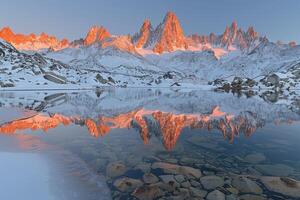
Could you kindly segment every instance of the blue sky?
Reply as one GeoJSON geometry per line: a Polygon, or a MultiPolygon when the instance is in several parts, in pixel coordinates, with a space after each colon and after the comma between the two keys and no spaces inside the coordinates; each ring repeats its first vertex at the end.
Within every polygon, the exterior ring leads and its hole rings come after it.
{"type": "Polygon", "coordinates": [[[257,31],[274,41],[280,40],[285,42],[293,40],[300,44],[300,0],[150,0],[65,0],[10,0],[1,3],[0,10],[0,27],[9,26],[16,32],[28,33],[32,32],[39,33],[43,31],[47,33],[56,35],[60,38],[66,37],[72,39],[84,37],[89,27],[95,24],[104,26],[113,34],[132,34],[138,31],[144,19],[149,18],[154,26],[161,22],[167,11],[171,11],[175,12],[179,19],[186,35],[194,33],[205,34],[212,32],[219,34],[223,32],[226,25],[230,25],[233,20],[236,20],[239,26],[243,28],[253,25],[257,31]]]}

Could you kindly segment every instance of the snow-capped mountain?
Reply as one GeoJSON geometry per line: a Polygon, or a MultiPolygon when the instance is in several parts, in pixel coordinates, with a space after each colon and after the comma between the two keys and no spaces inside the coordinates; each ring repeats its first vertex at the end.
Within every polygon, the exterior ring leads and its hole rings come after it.
{"type": "MultiPolygon", "coordinates": [[[[154,87],[159,86],[183,85],[188,86],[205,84],[216,79],[232,79],[236,77],[255,79],[260,79],[273,73],[283,73],[299,62],[300,48],[293,42],[286,44],[270,42],[267,37],[261,36],[251,26],[245,31],[238,27],[235,21],[230,25],[226,27],[224,32],[219,35],[212,33],[208,35],[193,34],[189,36],[185,35],[178,19],[173,12],[168,12],[161,23],[154,28],[149,19],[145,20],[139,31],[132,36],[128,35],[114,35],[102,26],[92,26],[84,38],[69,42],[65,40],[59,40],[53,36],[49,36],[43,32],[40,36],[15,34],[7,27],[0,30],[0,37],[13,45],[18,51],[20,55],[26,55],[24,50],[30,50],[39,51],[44,59],[63,64],[67,66],[64,73],[58,72],[67,79],[67,83],[91,85],[93,87],[109,83],[110,85],[135,86],[141,85],[154,87]]],[[[2,76],[1,78],[8,82],[8,76],[2,76]]],[[[3,63],[0,68],[7,68],[3,63]]],[[[12,71],[12,74],[20,72],[12,71]]]]}

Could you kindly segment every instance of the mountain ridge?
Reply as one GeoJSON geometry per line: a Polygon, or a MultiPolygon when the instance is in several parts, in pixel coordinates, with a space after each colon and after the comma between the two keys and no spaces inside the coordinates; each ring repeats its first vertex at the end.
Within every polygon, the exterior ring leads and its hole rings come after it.
{"type": "MultiPolygon", "coordinates": [[[[231,51],[237,49],[246,50],[259,42],[261,38],[251,25],[246,32],[239,28],[238,27],[237,22],[233,21],[231,25],[226,27],[224,32],[219,35],[212,33],[209,35],[205,35],[193,34],[186,36],[181,26],[180,22],[175,13],[172,12],[168,12],[161,23],[154,28],[150,20],[146,19],[141,26],[140,31],[132,35],[128,35],[129,39],[127,43],[131,48],[124,48],[124,42],[119,46],[123,46],[122,50],[131,50],[129,52],[135,53],[137,52],[143,55],[143,50],[157,54],[172,52],[179,50],[184,51],[200,51],[217,48],[221,48],[225,51],[231,51]]],[[[77,40],[70,42],[66,39],[59,40],[54,36],[43,33],[39,35],[31,34],[26,35],[22,34],[16,34],[8,27],[4,27],[0,32],[0,38],[1,38],[12,44],[19,50],[34,50],[49,49],[53,51],[58,51],[67,48],[75,48],[79,46],[89,46],[98,43],[105,43],[106,40],[113,40],[125,36],[119,35],[111,35],[109,31],[104,26],[93,25],[87,32],[86,36],[81,40],[77,40]]],[[[112,45],[106,44],[104,45],[100,45],[100,47],[105,48],[112,45]]],[[[295,42],[291,42],[291,45],[295,46],[295,42]]],[[[119,45],[113,45],[118,49],[119,45]]]]}

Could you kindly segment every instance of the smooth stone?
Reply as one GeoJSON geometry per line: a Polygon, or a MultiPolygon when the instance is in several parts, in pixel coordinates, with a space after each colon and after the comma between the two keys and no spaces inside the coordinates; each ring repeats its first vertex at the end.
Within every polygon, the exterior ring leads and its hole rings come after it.
{"type": "Polygon", "coordinates": [[[158,182],[159,180],[159,178],[153,174],[151,173],[147,173],[143,175],[143,180],[144,182],[149,184],[158,182]]]}
{"type": "Polygon", "coordinates": [[[182,166],[168,163],[160,162],[156,162],[152,164],[152,168],[155,169],[162,169],[165,173],[176,174],[180,174],[186,176],[190,178],[195,178],[197,179],[201,177],[202,175],[201,171],[197,169],[190,167],[186,166],[182,166]]]}
{"type": "Polygon", "coordinates": [[[201,178],[200,181],[204,188],[210,190],[210,189],[214,189],[216,188],[224,185],[224,181],[223,178],[216,176],[205,176],[201,178]]]}
{"type": "Polygon", "coordinates": [[[260,172],[265,175],[276,176],[287,176],[295,171],[294,170],[294,169],[286,165],[282,164],[277,164],[273,165],[256,165],[255,168],[260,172]]]}
{"type": "Polygon", "coordinates": [[[175,175],[174,178],[175,178],[177,182],[182,183],[184,180],[185,182],[185,179],[183,175],[175,175]]]}
{"type": "Polygon", "coordinates": [[[137,179],[127,178],[129,177],[125,177],[123,178],[117,179],[113,184],[119,191],[124,192],[131,192],[135,190],[137,188],[143,185],[143,182],[137,179]]]}
{"type": "Polygon", "coordinates": [[[132,194],[132,195],[138,199],[143,200],[150,200],[155,199],[164,195],[163,191],[156,185],[145,185],[136,189],[132,194]]]}
{"type": "Polygon", "coordinates": [[[245,156],[244,160],[247,162],[255,164],[255,163],[259,163],[265,160],[266,158],[264,154],[260,153],[256,153],[252,154],[245,156]]]}
{"type": "Polygon", "coordinates": [[[232,185],[240,191],[240,192],[244,193],[248,193],[261,194],[263,192],[259,185],[255,182],[251,180],[246,177],[242,176],[237,176],[239,177],[234,177],[234,179],[232,181],[232,185]]]}
{"type": "Polygon", "coordinates": [[[191,185],[189,181],[184,181],[186,182],[182,182],[181,185],[183,188],[187,188],[191,187],[191,185]]]}
{"type": "Polygon", "coordinates": [[[296,198],[300,198],[300,181],[295,180],[290,178],[278,177],[261,177],[261,180],[264,185],[271,191],[278,193],[296,198]]]}
{"type": "Polygon", "coordinates": [[[207,195],[207,191],[199,189],[192,187],[188,188],[190,189],[191,193],[192,196],[197,197],[203,198],[207,195]]]}
{"type": "Polygon", "coordinates": [[[239,199],[240,200],[267,200],[267,198],[262,196],[250,194],[245,194],[243,195],[242,195],[238,197],[239,199]]]}
{"type": "Polygon", "coordinates": [[[194,187],[199,187],[201,185],[198,181],[192,180],[190,180],[191,185],[194,187]]]}
{"type": "Polygon", "coordinates": [[[208,200],[225,200],[225,194],[224,194],[218,190],[215,190],[209,193],[208,194],[206,198],[208,200]]]}
{"type": "Polygon", "coordinates": [[[107,166],[106,171],[106,175],[110,177],[117,177],[123,175],[127,170],[126,166],[121,162],[115,162],[113,163],[109,163],[107,166]]]}

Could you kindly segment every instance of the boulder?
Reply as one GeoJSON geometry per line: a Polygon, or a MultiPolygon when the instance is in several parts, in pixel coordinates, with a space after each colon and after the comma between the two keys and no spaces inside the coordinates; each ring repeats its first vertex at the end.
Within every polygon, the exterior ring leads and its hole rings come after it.
{"type": "Polygon", "coordinates": [[[234,179],[232,181],[232,185],[240,191],[240,192],[245,193],[262,194],[263,191],[262,190],[259,185],[255,182],[244,176],[236,176],[238,177],[234,177],[234,179]]]}
{"type": "Polygon", "coordinates": [[[271,165],[265,164],[267,165],[256,165],[255,168],[260,172],[263,174],[273,176],[287,176],[292,173],[293,173],[294,169],[286,165],[282,164],[275,164],[271,165]]]}
{"type": "Polygon", "coordinates": [[[107,166],[106,171],[106,175],[110,177],[117,177],[123,175],[127,170],[126,166],[121,162],[112,162],[114,163],[109,163],[107,166]]]}
{"type": "Polygon", "coordinates": [[[187,166],[182,166],[174,164],[172,164],[161,162],[156,162],[152,164],[152,168],[155,169],[160,169],[164,171],[165,173],[174,174],[180,174],[186,176],[190,178],[195,178],[197,179],[201,177],[202,175],[201,171],[197,169],[187,166]]]}
{"type": "Polygon", "coordinates": [[[265,154],[260,153],[256,153],[254,154],[250,154],[246,156],[245,156],[244,160],[247,162],[252,163],[259,163],[265,160],[267,158],[263,155],[265,154]]]}
{"type": "Polygon", "coordinates": [[[132,194],[132,195],[138,199],[143,200],[150,200],[155,199],[162,196],[164,194],[162,190],[156,185],[143,185],[135,190],[132,194]]]}
{"type": "Polygon", "coordinates": [[[300,181],[295,180],[290,178],[284,177],[271,177],[263,176],[265,177],[261,177],[261,180],[268,190],[278,193],[295,198],[300,198],[300,181]]]}
{"type": "Polygon", "coordinates": [[[143,185],[143,182],[137,179],[127,178],[129,177],[125,177],[123,178],[117,179],[113,184],[119,191],[124,192],[131,192],[135,190],[137,188],[143,185]]]}

